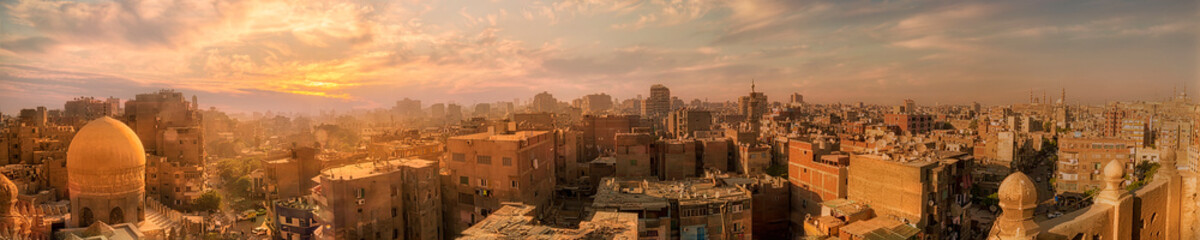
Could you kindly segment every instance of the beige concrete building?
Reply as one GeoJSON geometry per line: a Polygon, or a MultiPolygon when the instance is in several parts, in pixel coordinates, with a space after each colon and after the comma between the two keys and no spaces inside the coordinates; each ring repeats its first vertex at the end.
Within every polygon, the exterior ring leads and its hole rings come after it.
{"type": "Polygon", "coordinates": [[[281,155],[270,156],[262,161],[263,179],[259,192],[273,199],[290,199],[310,195],[311,191],[318,183],[312,180],[320,174],[323,165],[317,158],[318,149],[307,147],[296,147],[281,155]]]}
{"type": "Polygon", "coordinates": [[[558,109],[558,100],[552,96],[553,95],[547,92],[543,92],[535,95],[530,105],[530,110],[533,112],[556,113],[558,109]]]}
{"type": "Polygon", "coordinates": [[[313,198],[318,203],[316,218],[324,225],[315,231],[320,238],[337,239],[443,239],[437,226],[441,223],[440,201],[440,182],[438,176],[438,168],[433,161],[414,159],[398,159],[398,160],[367,162],[327,169],[321,172],[319,188],[313,192],[313,198]]]}
{"type": "Polygon", "coordinates": [[[79,97],[64,103],[63,118],[64,124],[75,126],[81,126],[82,124],[94,119],[105,116],[114,117],[120,116],[122,109],[120,105],[120,99],[114,98],[110,98],[103,100],[90,97],[79,97]]]}
{"type": "Polygon", "coordinates": [[[763,144],[738,144],[737,147],[738,172],[745,174],[754,174],[765,173],[765,171],[771,164],[772,157],[770,151],[771,149],[769,145],[763,144]]]}
{"type": "Polygon", "coordinates": [[[737,186],[745,189],[751,193],[753,206],[752,213],[753,236],[757,239],[786,239],[793,234],[789,232],[790,226],[790,214],[791,210],[790,199],[790,186],[787,179],[782,177],[775,177],[765,174],[761,174],[743,177],[720,177],[726,185],[737,186]]]}
{"type": "Polygon", "coordinates": [[[847,199],[869,205],[878,216],[894,219],[920,229],[923,235],[939,239],[953,233],[962,234],[962,229],[949,229],[943,224],[956,218],[965,219],[963,207],[969,202],[970,186],[962,183],[969,182],[971,156],[956,152],[930,152],[916,156],[873,154],[869,155],[857,154],[851,156],[848,170],[847,199]]]}
{"type": "Polygon", "coordinates": [[[600,156],[602,152],[614,151],[616,148],[616,142],[615,137],[617,133],[628,133],[632,132],[632,128],[639,126],[641,119],[638,115],[585,115],[577,128],[583,131],[582,145],[580,151],[584,159],[593,159],[600,156]]]}
{"type": "Polygon", "coordinates": [[[665,120],[665,126],[669,135],[675,137],[680,138],[693,137],[696,131],[710,131],[713,122],[712,113],[705,110],[701,110],[684,108],[670,112],[665,120]]]}
{"type": "Polygon", "coordinates": [[[597,94],[592,94],[586,95],[582,97],[582,106],[583,114],[601,114],[613,108],[614,103],[613,102],[612,97],[604,93],[597,94]]]}
{"type": "Polygon", "coordinates": [[[733,157],[734,151],[731,151],[732,143],[728,138],[714,138],[705,138],[697,139],[697,151],[700,152],[701,157],[700,164],[701,169],[706,170],[715,169],[723,172],[727,172],[731,171],[730,166],[730,161],[733,157]]]}
{"type": "Polygon", "coordinates": [[[185,99],[182,93],[171,90],[162,90],[154,93],[139,94],[132,100],[126,101],[125,114],[122,118],[134,131],[141,141],[147,153],[165,158],[149,166],[154,175],[148,185],[153,186],[149,194],[171,207],[180,207],[189,205],[203,193],[205,187],[203,183],[203,174],[205,151],[201,116],[195,95],[190,102],[185,99]]]}
{"type": "Polygon", "coordinates": [[[619,133],[615,135],[616,140],[616,144],[614,157],[616,158],[615,169],[616,169],[615,176],[620,177],[649,177],[654,176],[655,164],[658,158],[657,151],[654,141],[649,134],[641,133],[619,133]]]}
{"type": "Polygon", "coordinates": [[[696,141],[689,139],[669,139],[660,141],[658,149],[660,154],[660,160],[656,167],[660,179],[667,180],[681,179],[693,177],[697,177],[700,171],[698,164],[696,141]]]}
{"type": "Polygon", "coordinates": [[[1066,192],[1077,193],[1083,193],[1090,190],[1100,190],[1104,183],[1102,169],[1107,162],[1118,159],[1127,169],[1131,169],[1134,164],[1136,141],[1124,139],[1110,138],[1060,138],[1058,146],[1058,159],[1055,177],[1056,191],[1060,193],[1066,192]]]}
{"type": "Polygon", "coordinates": [[[643,100],[641,107],[641,117],[649,119],[660,119],[666,116],[671,110],[671,99],[670,90],[662,84],[655,84],[651,86],[649,97],[643,100]]]}
{"type": "Polygon", "coordinates": [[[76,132],[76,128],[71,126],[62,126],[51,123],[45,118],[46,110],[43,106],[36,109],[27,109],[20,111],[25,115],[16,121],[10,120],[3,123],[4,127],[0,128],[0,155],[3,159],[0,164],[29,164],[41,166],[41,173],[38,177],[37,191],[45,190],[54,192],[57,199],[66,199],[68,195],[67,184],[66,158],[68,147],[76,132]]]}
{"type": "Polygon", "coordinates": [[[555,156],[554,147],[556,134],[548,131],[521,131],[519,132],[489,132],[452,137],[447,142],[447,151],[446,156],[441,163],[443,180],[445,228],[447,236],[451,236],[482,220],[501,207],[503,202],[517,202],[548,210],[554,195],[555,177],[555,156]]]}

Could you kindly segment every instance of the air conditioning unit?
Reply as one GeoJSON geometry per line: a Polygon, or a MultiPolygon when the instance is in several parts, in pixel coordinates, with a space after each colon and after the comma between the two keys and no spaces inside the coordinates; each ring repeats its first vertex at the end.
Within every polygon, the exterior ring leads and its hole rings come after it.
{"type": "Polygon", "coordinates": [[[358,205],[362,205],[365,204],[365,199],[357,199],[356,202],[358,205]]]}

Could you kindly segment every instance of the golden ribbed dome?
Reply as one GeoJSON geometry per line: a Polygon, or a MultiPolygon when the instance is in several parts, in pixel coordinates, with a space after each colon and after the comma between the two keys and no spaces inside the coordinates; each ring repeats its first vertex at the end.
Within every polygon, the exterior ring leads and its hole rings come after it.
{"type": "Polygon", "coordinates": [[[88,123],[77,132],[70,144],[67,155],[67,169],[77,169],[85,171],[99,171],[124,169],[146,165],[144,148],[136,133],[125,124],[115,119],[108,117],[102,117],[88,123]]]}

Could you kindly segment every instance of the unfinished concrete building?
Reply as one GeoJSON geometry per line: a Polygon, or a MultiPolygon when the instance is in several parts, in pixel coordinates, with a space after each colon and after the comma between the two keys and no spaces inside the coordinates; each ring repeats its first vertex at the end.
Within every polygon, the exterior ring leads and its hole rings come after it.
{"type": "Polygon", "coordinates": [[[169,206],[176,207],[189,205],[203,193],[204,144],[201,115],[198,109],[197,99],[194,95],[190,102],[185,99],[182,93],[171,90],[162,90],[158,92],[136,95],[135,99],[127,101],[123,120],[134,130],[144,146],[146,152],[152,155],[164,157],[161,163],[150,166],[158,177],[158,182],[152,182],[148,185],[156,186],[150,194],[169,206]]]}
{"type": "Polygon", "coordinates": [[[637,179],[607,178],[601,183],[592,206],[596,211],[606,211],[636,213],[638,217],[639,239],[752,239],[752,195],[747,189],[734,185],[729,185],[714,178],[661,181],[637,179]]]}
{"type": "Polygon", "coordinates": [[[313,191],[313,199],[317,201],[318,207],[317,218],[325,227],[320,230],[320,238],[339,239],[441,239],[440,231],[436,227],[441,223],[440,206],[440,181],[438,177],[438,168],[435,162],[417,159],[400,159],[396,160],[365,162],[327,169],[321,172],[319,187],[313,191]]]}
{"type": "Polygon", "coordinates": [[[698,163],[698,159],[696,145],[696,141],[689,139],[669,139],[660,141],[660,160],[657,166],[659,175],[659,179],[665,180],[684,179],[684,178],[697,177],[700,170],[698,163]]]}
{"type": "Polygon", "coordinates": [[[957,218],[966,219],[964,207],[969,201],[970,185],[961,183],[969,182],[971,157],[961,152],[931,151],[919,155],[883,154],[860,154],[851,156],[848,170],[847,199],[870,205],[878,216],[894,219],[922,230],[922,235],[937,238],[953,234],[964,234],[965,230],[951,228],[941,224],[957,218]]]}
{"type": "Polygon", "coordinates": [[[648,177],[655,176],[655,167],[658,159],[656,146],[653,139],[649,134],[641,133],[617,133],[615,137],[616,148],[614,156],[617,160],[615,165],[616,171],[615,176],[620,177],[648,177]]]}
{"type": "Polygon", "coordinates": [[[692,137],[696,131],[710,131],[713,122],[712,113],[706,110],[690,109],[686,109],[673,110],[667,117],[665,126],[669,135],[673,137],[680,138],[692,137]]]}
{"type": "Polygon", "coordinates": [[[495,131],[452,137],[447,142],[448,151],[446,157],[441,163],[443,181],[444,209],[446,237],[457,234],[486,217],[501,207],[503,202],[517,202],[545,209],[549,207],[554,195],[555,177],[555,156],[554,147],[556,134],[547,131],[493,132],[495,131]]]}

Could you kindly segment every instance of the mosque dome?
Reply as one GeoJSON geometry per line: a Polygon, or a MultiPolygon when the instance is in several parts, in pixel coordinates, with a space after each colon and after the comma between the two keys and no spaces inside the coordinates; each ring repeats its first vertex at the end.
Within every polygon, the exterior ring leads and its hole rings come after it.
{"type": "Polygon", "coordinates": [[[102,117],[88,123],[77,132],[70,144],[67,154],[67,164],[69,187],[73,195],[77,192],[99,194],[108,194],[144,190],[144,179],[146,159],[144,148],[136,133],[125,124],[115,119],[108,117],[102,117]]]}
{"type": "Polygon", "coordinates": [[[1017,207],[1037,205],[1037,191],[1033,181],[1026,175],[1020,172],[1015,172],[1004,179],[1000,185],[998,191],[1001,207],[1017,207]]]}

